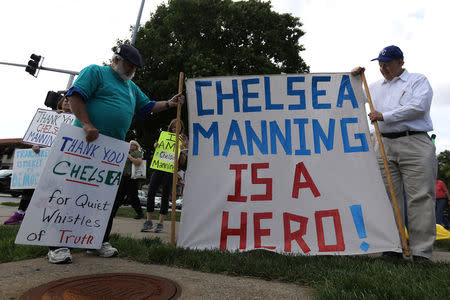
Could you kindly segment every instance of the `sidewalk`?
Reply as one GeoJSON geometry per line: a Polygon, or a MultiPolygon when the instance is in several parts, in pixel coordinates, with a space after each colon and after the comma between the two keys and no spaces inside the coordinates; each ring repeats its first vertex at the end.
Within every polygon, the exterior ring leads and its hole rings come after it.
{"type": "MultiPolygon", "coordinates": [[[[101,258],[83,253],[76,253],[72,264],[64,265],[49,264],[45,257],[30,260],[1,264],[0,271],[0,299],[16,299],[31,288],[59,279],[83,275],[105,273],[139,273],[160,276],[173,280],[181,286],[182,290],[180,299],[312,299],[313,289],[292,284],[249,278],[236,277],[193,271],[185,269],[156,265],[148,265],[118,258],[101,258]]],[[[158,237],[165,242],[170,243],[170,222],[165,222],[163,233],[145,233],[139,232],[144,221],[117,217],[114,222],[112,232],[135,238],[152,237],[158,237]]],[[[0,205],[0,220],[1,224],[16,211],[16,208],[0,205]]],[[[445,261],[450,262],[450,252],[434,251],[432,261],[445,261]]],[[[176,237],[178,234],[179,224],[177,222],[176,231],[176,237]]]]}
{"type": "MultiPolygon", "coordinates": [[[[0,299],[17,299],[30,289],[55,280],[77,276],[104,273],[138,273],[165,277],[178,283],[182,290],[180,299],[297,299],[312,299],[312,289],[292,284],[249,278],[227,276],[218,274],[204,273],[190,270],[159,265],[147,265],[120,258],[103,258],[83,253],[73,254],[73,263],[65,265],[50,264],[45,257],[23,261],[0,264],[0,299]]],[[[166,242],[170,243],[170,222],[165,222],[163,233],[141,233],[140,230],[144,221],[117,217],[114,222],[112,232],[136,238],[151,237],[157,237],[166,242]]],[[[0,205],[0,220],[1,224],[15,212],[17,208],[0,205]]],[[[178,235],[178,223],[175,230],[178,235]]]]}

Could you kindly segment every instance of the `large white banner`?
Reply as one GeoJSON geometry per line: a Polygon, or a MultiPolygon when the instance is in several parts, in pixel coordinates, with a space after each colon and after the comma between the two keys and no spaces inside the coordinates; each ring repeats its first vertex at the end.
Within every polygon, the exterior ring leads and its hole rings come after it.
{"type": "Polygon", "coordinates": [[[13,171],[12,175],[11,184],[11,189],[35,189],[48,157],[51,151],[51,148],[42,148],[39,153],[35,153],[32,149],[16,149],[14,155],[13,171]]]}
{"type": "Polygon", "coordinates": [[[385,190],[370,139],[360,79],[345,73],[328,74],[298,74],[288,75],[217,77],[187,80],[187,93],[189,117],[189,156],[180,233],[178,240],[178,246],[201,249],[212,248],[235,250],[267,249],[278,252],[317,255],[336,255],[363,254],[384,251],[401,251],[400,243],[391,206],[385,190]]]}
{"type": "Polygon", "coordinates": [[[67,113],[58,113],[55,111],[42,109],[38,109],[25,134],[23,138],[23,142],[28,144],[44,146],[51,147],[55,139],[62,124],[73,124],[75,117],[73,114],[67,113]]]}
{"type": "Polygon", "coordinates": [[[80,128],[63,124],[55,141],[45,167],[32,198],[16,238],[16,244],[26,244],[96,249],[101,247],[105,231],[114,202],[129,148],[129,143],[102,135],[92,143],[86,143],[84,131],[80,128]]]}

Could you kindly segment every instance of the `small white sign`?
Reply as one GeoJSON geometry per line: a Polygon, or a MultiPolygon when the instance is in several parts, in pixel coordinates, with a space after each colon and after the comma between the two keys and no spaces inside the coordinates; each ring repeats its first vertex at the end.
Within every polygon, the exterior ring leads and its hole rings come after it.
{"type": "Polygon", "coordinates": [[[63,124],[55,141],[38,185],[34,193],[22,224],[16,238],[16,244],[27,244],[64,247],[96,249],[100,249],[122,175],[130,144],[101,134],[93,143],[86,143],[84,131],[80,128],[63,124]]]}
{"type": "Polygon", "coordinates": [[[10,189],[36,189],[40,175],[42,172],[48,157],[51,151],[51,148],[42,148],[39,153],[35,153],[32,149],[17,149],[15,150],[12,176],[10,189]]]}
{"type": "Polygon", "coordinates": [[[46,146],[51,147],[61,127],[61,124],[73,124],[75,120],[75,115],[68,113],[58,113],[55,111],[42,109],[38,109],[28,129],[23,138],[23,142],[29,144],[35,145],[46,146]]]}

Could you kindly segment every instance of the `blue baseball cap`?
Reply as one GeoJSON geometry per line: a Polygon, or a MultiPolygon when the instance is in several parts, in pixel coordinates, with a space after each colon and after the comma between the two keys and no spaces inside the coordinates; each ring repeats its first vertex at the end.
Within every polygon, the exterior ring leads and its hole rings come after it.
{"type": "Polygon", "coordinates": [[[130,45],[126,44],[125,44],[118,46],[115,53],[117,54],[132,64],[138,67],[142,67],[142,59],[141,55],[138,50],[134,47],[130,45]]]}
{"type": "Polygon", "coordinates": [[[372,59],[371,61],[378,60],[378,61],[387,62],[392,60],[403,59],[403,54],[400,48],[396,46],[392,45],[386,47],[381,50],[377,58],[372,59]]]}

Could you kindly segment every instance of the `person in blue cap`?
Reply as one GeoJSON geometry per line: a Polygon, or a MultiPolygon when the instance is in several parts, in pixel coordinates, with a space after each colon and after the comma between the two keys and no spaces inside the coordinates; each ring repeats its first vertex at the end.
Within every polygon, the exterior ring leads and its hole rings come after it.
{"type": "MultiPolygon", "coordinates": [[[[405,218],[404,214],[407,210],[409,244],[414,261],[427,260],[431,258],[436,235],[435,216],[435,186],[437,170],[437,162],[434,143],[430,139],[427,132],[434,130],[430,114],[430,110],[433,94],[430,84],[424,75],[416,73],[410,73],[403,67],[404,63],[403,53],[399,47],[392,45],[382,49],[377,57],[371,60],[378,61],[380,71],[384,78],[370,85],[369,89],[373,102],[374,110],[368,114],[370,120],[378,122],[386,154],[398,204],[401,215],[405,218]],[[404,207],[402,191],[403,186],[406,194],[406,208],[404,207]]],[[[378,144],[375,148],[386,189],[389,195],[389,190],[383,163],[378,144]]],[[[352,70],[352,75],[358,75],[365,70],[361,66],[352,70]]],[[[384,253],[393,256],[401,257],[401,253],[384,253]]]]}
{"type": "MultiPolygon", "coordinates": [[[[132,80],[137,68],[143,65],[141,54],[134,46],[124,44],[117,47],[110,64],[106,66],[90,65],[82,70],[73,85],[66,94],[73,113],[76,117],[74,125],[83,128],[86,135],[86,141],[91,142],[97,139],[100,133],[123,141],[135,115],[142,119],[149,116],[151,112],[158,112],[175,107],[180,103],[184,104],[184,96],[180,93],[165,101],[151,101],[132,80]]],[[[109,244],[109,237],[114,217],[120,204],[120,199],[116,196],[101,248],[94,253],[102,257],[111,257],[118,254],[118,250],[109,244]]],[[[67,263],[71,262],[69,249],[62,251],[60,247],[57,252],[50,250],[48,256],[50,263],[67,263]]],[[[117,195],[121,195],[123,188],[123,180],[119,187],[117,195]]]]}

